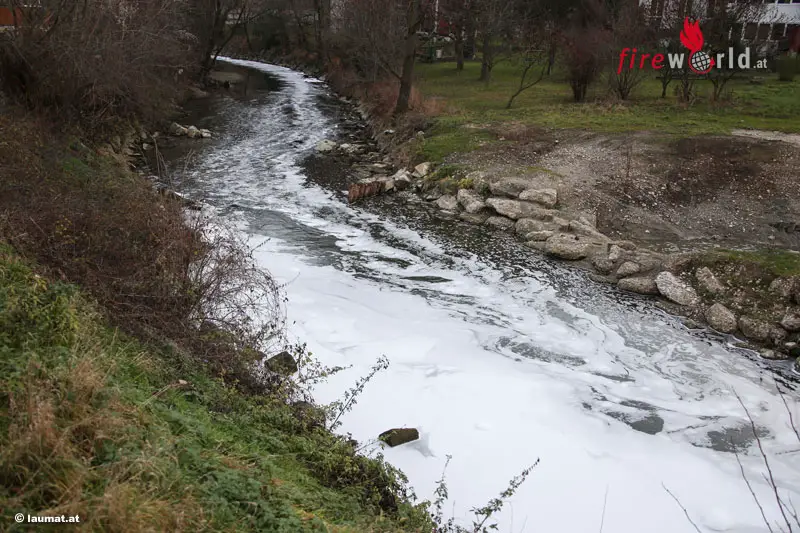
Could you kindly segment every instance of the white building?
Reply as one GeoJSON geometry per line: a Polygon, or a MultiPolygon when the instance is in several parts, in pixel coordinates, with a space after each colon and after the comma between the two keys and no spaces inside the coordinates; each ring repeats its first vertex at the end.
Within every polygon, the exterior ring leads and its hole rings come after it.
{"type": "MultiPolygon", "coordinates": [[[[740,37],[746,41],[769,46],[776,46],[781,40],[790,35],[792,31],[800,26],[800,0],[763,0],[762,5],[753,9],[754,14],[749,21],[734,28],[734,32],[739,32],[740,37]]],[[[645,7],[650,18],[663,24],[673,26],[676,19],[680,20],[687,16],[701,19],[709,4],[713,5],[720,1],[737,2],[737,0],[642,0],[641,5],[645,7]]]]}

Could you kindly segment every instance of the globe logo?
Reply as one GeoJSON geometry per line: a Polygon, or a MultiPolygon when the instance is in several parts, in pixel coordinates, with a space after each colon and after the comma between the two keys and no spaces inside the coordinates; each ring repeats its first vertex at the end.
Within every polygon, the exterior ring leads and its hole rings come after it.
{"type": "Polygon", "coordinates": [[[704,37],[697,21],[691,23],[687,16],[684,22],[684,28],[680,35],[681,43],[690,50],[689,65],[690,69],[697,74],[706,74],[714,67],[715,61],[707,53],[702,51],[704,44],[704,37]]]}
{"type": "Polygon", "coordinates": [[[691,56],[690,61],[690,68],[695,72],[699,74],[704,74],[711,70],[713,63],[710,57],[707,53],[702,51],[698,51],[691,56]]]}

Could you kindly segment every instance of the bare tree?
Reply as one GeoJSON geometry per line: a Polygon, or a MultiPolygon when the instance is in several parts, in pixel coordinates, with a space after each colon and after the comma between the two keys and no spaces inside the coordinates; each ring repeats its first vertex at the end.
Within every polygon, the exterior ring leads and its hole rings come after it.
{"type": "Polygon", "coordinates": [[[514,0],[475,0],[475,19],[480,38],[482,59],[481,66],[480,81],[491,82],[492,68],[502,59],[503,55],[511,51],[511,46],[514,19],[513,15],[516,4],[514,0]]]}
{"type": "MultiPolygon", "coordinates": [[[[620,50],[632,44],[638,44],[642,49],[652,41],[649,29],[646,24],[644,10],[637,0],[625,0],[617,5],[617,10],[612,17],[613,49],[620,50]]],[[[627,100],[633,91],[645,78],[643,68],[618,68],[613,64],[609,77],[610,87],[621,100],[627,100]]]]}

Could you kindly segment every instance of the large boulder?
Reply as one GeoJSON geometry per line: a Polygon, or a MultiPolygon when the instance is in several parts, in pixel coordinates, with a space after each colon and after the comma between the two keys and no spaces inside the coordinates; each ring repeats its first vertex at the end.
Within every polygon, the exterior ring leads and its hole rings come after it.
{"type": "Polygon", "coordinates": [[[406,443],[414,441],[419,439],[419,431],[415,428],[396,428],[385,431],[379,435],[378,439],[391,447],[395,447],[406,443]]]}
{"type": "Polygon", "coordinates": [[[576,220],[570,220],[567,227],[569,231],[603,242],[609,242],[612,240],[601,233],[592,226],[583,222],[576,220]]]}
{"type": "Polygon", "coordinates": [[[288,351],[284,351],[268,359],[265,364],[266,368],[270,371],[285,375],[292,375],[298,371],[298,365],[296,361],[288,351]]]}
{"type": "Polygon", "coordinates": [[[523,178],[513,177],[506,178],[502,178],[490,183],[489,188],[493,195],[504,196],[511,198],[518,198],[523,191],[529,188],[531,184],[529,180],[523,178]]]}
{"type": "Polygon", "coordinates": [[[649,277],[630,277],[619,280],[618,287],[622,290],[639,294],[650,295],[656,295],[660,293],[656,285],[655,280],[649,277]]]}
{"type": "Polygon", "coordinates": [[[457,200],[455,196],[451,195],[443,195],[436,201],[436,205],[441,209],[447,211],[457,211],[459,205],[457,200]]]}
{"type": "Polygon", "coordinates": [[[416,178],[423,178],[427,176],[430,172],[432,168],[432,163],[428,162],[424,162],[419,164],[415,167],[412,175],[416,178]]]}
{"type": "Polygon", "coordinates": [[[750,339],[758,341],[765,341],[769,339],[772,331],[772,326],[767,322],[747,317],[741,317],[738,322],[739,328],[744,336],[750,339]]]}
{"type": "Polygon", "coordinates": [[[579,260],[587,257],[590,253],[592,249],[592,245],[584,240],[575,235],[563,234],[556,234],[546,240],[545,251],[547,254],[561,259],[570,260],[579,260]]]}
{"type": "Polygon", "coordinates": [[[488,173],[484,171],[472,171],[465,176],[465,180],[472,183],[472,188],[477,192],[481,194],[488,194],[490,190],[489,184],[490,182],[488,173]]]}
{"type": "Polygon", "coordinates": [[[517,234],[522,235],[526,235],[532,232],[536,232],[548,230],[549,228],[547,224],[539,220],[527,218],[521,218],[516,223],[515,230],[517,234]]]}
{"type": "Polygon", "coordinates": [[[535,189],[526,189],[519,194],[519,199],[525,201],[530,201],[541,205],[547,208],[554,208],[556,205],[558,200],[557,189],[543,189],[539,190],[535,189]]]}
{"type": "Polygon", "coordinates": [[[469,189],[460,189],[457,194],[457,199],[459,203],[467,213],[475,214],[481,211],[485,208],[485,204],[481,196],[469,189]]]}
{"type": "Polygon", "coordinates": [[[693,287],[692,287],[670,272],[665,271],[658,274],[655,279],[656,285],[661,295],[670,301],[683,306],[696,306],[699,302],[699,298],[693,287]]]}
{"type": "Polygon", "coordinates": [[[187,131],[186,136],[193,139],[202,137],[202,134],[200,130],[196,127],[192,125],[187,128],[187,131]]]}
{"type": "Polygon", "coordinates": [[[499,214],[515,220],[523,218],[531,218],[539,220],[548,221],[552,220],[554,215],[553,211],[542,208],[534,203],[493,197],[486,200],[486,205],[492,208],[499,214]]]}
{"type": "Polygon", "coordinates": [[[401,169],[392,176],[391,178],[395,184],[395,188],[399,191],[405,190],[410,186],[412,182],[412,178],[409,172],[403,169],[401,169]]]}
{"type": "Polygon", "coordinates": [[[734,333],[737,329],[738,324],[736,317],[733,312],[723,305],[719,303],[716,303],[708,308],[705,313],[705,317],[710,326],[714,329],[722,333],[734,333]]]}
{"type": "Polygon", "coordinates": [[[622,278],[631,276],[640,272],[642,267],[637,263],[632,261],[626,261],[618,268],[617,272],[617,276],[622,278]]]}
{"type": "Polygon", "coordinates": [[[712,295],[717,295],[724,292],[724,287],[711,270],[707,267],[701,267],[695,273],[700,289],[705,292],[712,295]]]}

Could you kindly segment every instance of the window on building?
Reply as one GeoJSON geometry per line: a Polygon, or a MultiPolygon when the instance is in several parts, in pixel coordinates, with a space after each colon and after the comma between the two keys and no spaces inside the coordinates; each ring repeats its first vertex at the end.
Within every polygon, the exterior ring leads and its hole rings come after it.
{"type": "Polygon", "coordinates": [[[763,41],[768,40],[770,33],[770,24],[759,24],[758,27],[757,35],[756,39],[759,41],[763,41]]]}
{"type": "Polygon", "coordinates": [[[752,40],[756,38],[757,32],[757,23],[747,23],[745,27],[745,31],[744,38],[747,40],[752,40]]]}
{"type": "Polygon", "coordinates": [[[771,40],[779,40],[783,38],[785,30],[785,24],[773,24],[771,34],[771,40]]]}

